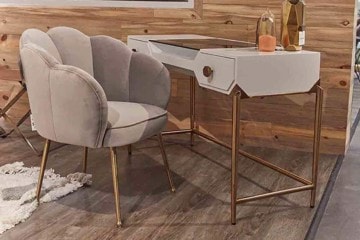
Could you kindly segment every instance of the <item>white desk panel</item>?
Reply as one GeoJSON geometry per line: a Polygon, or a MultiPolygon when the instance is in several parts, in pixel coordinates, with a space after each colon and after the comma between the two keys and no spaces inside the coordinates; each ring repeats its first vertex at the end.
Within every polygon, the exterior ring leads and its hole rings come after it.
{"type": "Polygon", "coordinates": [[[307,51],[292,52],[282,51],[276,51],[272,53],[266,53],[257,51],[255,47],[243,48],[226,48],[204,49],[199,50],[153,42],[149,40],[188,39],[212,39],[212,37],[197,35],[148,35],[128,36],[128,43],[129,47],[143,53],[151,55],[163,63],[194,72],[200,86],[219,92],[226,94],[230,94],[233,88],[237,85],[250,97],[275,95],[308,92],[320,78],[320,53],[307,51]],[[203,68],[207,66],[213,70],[213,74],[209,77],[205,77],[203,73],[203,68]]]}

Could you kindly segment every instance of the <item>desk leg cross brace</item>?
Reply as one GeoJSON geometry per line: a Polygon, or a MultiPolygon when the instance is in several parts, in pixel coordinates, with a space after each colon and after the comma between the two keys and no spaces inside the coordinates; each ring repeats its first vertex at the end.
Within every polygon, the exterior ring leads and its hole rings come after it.
{"type": "Polygon", "coordinates": [[[233,96],[232,121],[232,142],[231,149],[232,153],[231,166],[231,223],[236,225],[236,205],[242,203],[280,195],[293,193],[303,191],[311,190],[310,207],[314,207],[315,205],[318,171],[319,152],[321,132],[322,111],[323,95],[323,89],[318,85],[316,85],[316,99],[314,129],[313,149],[312,172],[312,180],[310,181],[294,174],[288,171],[270,163],[258,157],[252,155],[239,149],[239,136],[240,114],[240,106],[241,92],[236,92],[233,96]],[[304,186],[266,193],[248,197],[241,198],[237,198],[238,177],[238,168],[237,164],[238,160],[238,153],[248,158],[264,165],[295,180],[304,184],[304,186]]]}
{"type": "Polygon", "coordinates": [[[198,130],[195,123],[195,78],[191,76],[190,81],[190,129],[184,129],[164,132],[161,134],[166,135],[189,133],[191,134],[191,145],[193,145],[194,137],[195,134],[231,150],[231,223],[236,225],[236,208],[237,204],[243,203],[275,196],[311,190],[310,207],[315,207],[318,170],[319,153],[321,130],[323,95],[323,90],[317,83],[309,93],[316,93],[316,95],[314,129],[313,150],[312,171],[312,177],[311,181],[295,174],[285,169],[279,167],[259,157],[258,157],[239,149],[240,131],[240,100],[248,96],[242,96],[240,91],[235,92],[232,97],[232,139],[231,146],[221,141],[198,130]],[[263,165],[303,184],[305,186],[291,188],[247,197],[239,198],[237,196],[238,178],[238,158],[239,154],[263,165]]]}
{"type": "Polygon", "coordinates": [[[194,138],[195,134],[198,135],[199,135],[196,127],[196,115],[195,104],[196,84],[196,78],[192,76],[190,78],[190,128],[188,129],[175,130],[171,131],[166,131],[162,132],[162,135],[174,135],[186,133],[190,133],[190,143],[192,147],[194,144],[194,138]]]}

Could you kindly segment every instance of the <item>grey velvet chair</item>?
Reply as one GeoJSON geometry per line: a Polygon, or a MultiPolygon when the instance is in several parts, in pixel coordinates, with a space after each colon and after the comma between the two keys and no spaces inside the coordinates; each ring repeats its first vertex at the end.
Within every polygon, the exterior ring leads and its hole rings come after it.
{"type": "Polygon", "coordinates": [[[114,189],[117,225],[121,225],[119,188],[118,181],[116,147],[123,146],[129,146],[138,141],[157,135],[171,191],[175,191],[162,140],[161,133],[167,122],[167,113],[166,109],[170,95],[170,79],[168,71],[161,63],[146,55],[132,52],[123,42],[107,36],[97,36],[89,37],[77,30],[66,27],[56,27],[46,33],[36,29],[28,29],[22,35],[20,41],[20,55],[25,82],[27,87],[30,105],[33,117],[38,133],[46,139],[42,159],[37,190],[37,199],[39,200],[43,177],[51,141],[80,146],[84,146],[84,171],[86,171],[87,153],[88,148],[109,148],[111,153],[112,172],[114,189]]]}

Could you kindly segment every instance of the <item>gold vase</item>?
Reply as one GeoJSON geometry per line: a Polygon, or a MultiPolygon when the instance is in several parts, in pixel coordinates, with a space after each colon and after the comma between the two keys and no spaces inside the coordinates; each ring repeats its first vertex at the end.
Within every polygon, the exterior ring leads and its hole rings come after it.
{"type": "Polygon", "coordinates": [[[302,47],[305,43],[305,4],[303,0],[286,0],[283,2],[282,9],[281,34],[281,43],[286,51],[297,51],[302,50],[302,47]]]}

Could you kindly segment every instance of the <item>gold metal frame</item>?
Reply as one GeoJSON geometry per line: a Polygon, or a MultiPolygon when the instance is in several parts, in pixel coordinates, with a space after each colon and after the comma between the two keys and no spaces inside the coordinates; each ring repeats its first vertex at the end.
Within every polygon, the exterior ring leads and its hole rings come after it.
{"type": "Polygon", "coordinates": [[[121,218],[120,203],[120,193],[118,181],[118,172],[117,155],[116,148],[112,147],[113,148],[110,148],[111,157],[112,169],[113,182],[114,192],[115,201],[116,217],[116,224],[119,228],[122,224],[121,218]]]}
{"type": "MultiPolygon", "coordinates": [[[[323,95],[323,91],[318,82],[308,93],[316,93],[314,132],[313,148],[312,171],[312,177],[311,181],[295,174],[285,169],[279,167],[263,159],[239,149],[240,131],[240,100],[248,97],[240,91],[235,91],[232,96],[232,141],[231,146],[208,135],[199,131],[196,127],[195,94],[195,78],[192,77],[190,81],[190,129],[179,130],[175,131],[169,131],[158,135],[158,140],[171,191],[175,193],[175,188],[173,182],[163,144],[162,135],[189,133],[191,134],[190,142],[193,144],[195,134],[227,148],[231,150],[231,223],[236,225],[236,208],[237,204],[275,196],[297,192],[311,190],[310,207],[315,207],[318,170],[319,153],[321,130],[323,95]],[[240,154],[265,166],[291,178],[305,185],[304,186],[275,191],[242,198],[237,198],[238,178],[238,157],[240,154]]],[[[120,197],[120,193],[118,181],[118,168],[116,152],[116,148],[110,148],[115,201],[116,215],[116,225],[121,227],[120,197]]],[[[44,148],[36,194],[37,199],[39,202],[42,183],[47,161],[51,141],[47,139],[44,148]]],[[[88,148],[84,147],[83,171],[86,172],[88,148]]],[[[131,144],[128,147],[128,153],[131,154],[131,144]]]]}
{"type": "MultiPolygon", "coordinates": [[[[116,220],[116,226],[121,228],[122,224],[121,217],[120,198],[120,194],[118,174],[118,165],[116,147],[110,147],[110,153],[112,169],[112,173],[114,193],[115,200],[116,220]]],[[[39,203],[40,197],[42,184],[48,158],[49,151],[51,142],[49,139],[46,139],[42,156],[41,166],[40,168],[37,187],[36,192],[36,198],[39,203]]],[[[174,193],[176,190],[174,185],[167,158],[163,143],[162,134],[157,134],[158,141],[166,172],[170,188],[170,191],[174,193]]],[[[87,165],[88,151],[88,147],[83,147],[83,172],[86,172],[87,165]]],[[[129,154],[131,154],[131,145],[128,145],[129,154]]]]}
{"type": "Polygon", "coordinates": [[[43,179],[46,166],[47,161],[48,159],[48,155],[51,142],[50,140],[46,139],[46,141],[44,147],[41,164],[39,175],[37,188],[36,192],[36,196],[38,203],[40,200],[40,196],[42,184],[43,179]]]}
{"type": "Polygon", "coordinates": [[[244,98],[249,98],[241,90],[235,91],[232,96],[232,139],[231,146],[215,138],[197,130],[196,125],[195,92],[195,78],[191,76],[190,81],[190,129],[163,132],[162,135],[169,135],[186,133],[190,133],[190,142],[193,146],[194,136],[195,134],[231,150],[231,224],[236,224],[236,206],[238,204],[270,197],[298,192],[311,190],[310,207],[315,207],[318,172],[319,153],[321,130],[322,113],[323,97],[323,90],[320,86],[320,81],[308,92],[303,93],[316,93],[314,129],[313,149],[312,170],[312,179],[309,180],[295,174],[285,169],[279,167],[261,158],[239,149],[240,129],[240,100],[244,98]],[[238,180],[238,156],[239,154],[259,163],[292,179],[305,185],[303,186],[281,190],[240,198],[237,197],[238,180]]]}
{"type": "Polygon", "coordinates": [[[176,190],[174,185],[173,182],[172,176],[170,171],[168,162],[167,157],[164,146],[161,132],[160,134],[157,135],[158,139],[158,141],[162,156],[164,165],[165,167],[166,173],[167,175],[170,188],[170,191],[174,193],[176,190]]]}
{"type": "Polygon", "coordinates": [[[4,138],[11,134],[14,131],[18,133],[26,144],[27,144],[36,155],[40,156],[41,152],[36,149],[35,147],[23,133],[19,128],[19,127],[30,115],[30,110],[28,110],[25,114],[19,121],[15,123],[7,114],[7,111],[25,94],[26,90],[26,89],[23,85],[21,89],[21,90],[10,100],[2,110],[0,107],[0,117],[2,117],[8,122],[12,125],[13,129],[8,132],[3,133],[0,137],[4,138]]]}

